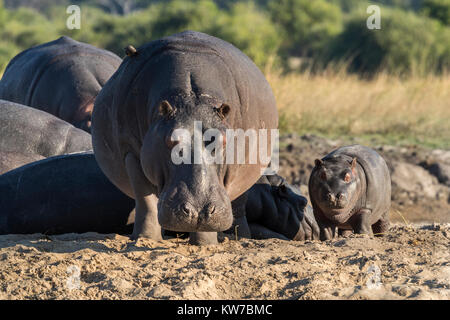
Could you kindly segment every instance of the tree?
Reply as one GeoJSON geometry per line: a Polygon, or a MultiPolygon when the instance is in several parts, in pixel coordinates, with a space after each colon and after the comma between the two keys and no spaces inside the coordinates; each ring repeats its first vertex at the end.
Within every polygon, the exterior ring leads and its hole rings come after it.
{"type": "Polygon", "coordinates": [[[342,25],[342,14],[339,7],[324,0],[281,0],[270,2],[268,7],[273,21],[282,28],[284,32],[282,36],[283,41],[282,48],[285,54],[297,56],[311,56],[320,53],[327,42],[341,31],[342,25]]]}
{"type": "Polygon", "coordinates": [[[445,25],[446,25],[450,26],[450,0],[424,0],[421,12],[430,17],[438,20],[445,25]]]}
{"type": "Polygon", "coordinates": [[[443,67],[449,63],[446,53],[449,49],[448,35],[449,29],[441,26],[438,22],[432,19],[421,17],[413,13],[397,9],[391,10],[384,8],[383,13],[381,30],[369,30],[366,26],[367,15],[358,15],[353,17],[345,26],[341,35],[335,39],[330,47],[328,58],[333,61],[347,60],[350,64],[350,70],[371,74],[383,70],[393,73],[406,74],[416,73],[423,74],[442,71],[443,67]]]}

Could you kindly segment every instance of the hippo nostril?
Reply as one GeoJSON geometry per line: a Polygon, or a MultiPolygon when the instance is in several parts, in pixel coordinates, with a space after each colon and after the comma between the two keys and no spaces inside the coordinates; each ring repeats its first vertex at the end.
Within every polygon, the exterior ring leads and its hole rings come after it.
{"type": "Polygon", "coordinates": [[[209,216],[213,215],[216,209],[216,207],[212,205],[211,207],[210,205],[207,209],[207,212],[206,212],[208,216],[209,216]]]}
{"type": "Polygon", "coordinates": [[[334,203],[336,199],[334,195],[330,193],[328,193],[327,196],[327,200],[332,203],[334,203]]]}
{"type": "Polygon", "coordinates": [[[344,201],[346,198],[347,197],[343,194],[342,193],[338,194],[338,200],[340,201],[344,201]]]}
{"type": "Polygon", "coordinates": [[[192,215],[193,209],[192,211],[192,207],[191,209],[190,206],[186,203],[181,206],[181,210],[184,214],[188,216],[192,215]]]}

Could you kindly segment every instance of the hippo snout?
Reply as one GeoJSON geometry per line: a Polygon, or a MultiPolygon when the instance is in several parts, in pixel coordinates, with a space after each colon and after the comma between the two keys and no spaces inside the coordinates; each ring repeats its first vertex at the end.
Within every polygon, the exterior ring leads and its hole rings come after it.
{"type": "Polygon", "coordinates": [[[348,204],[348,200],[347,196],[343,193],[338,193],[337,195],[331,194],[333,193],[328,193],[326,196],[328,203],[330,208],[335,208],[340,209],[345,208],[348,204]]]}
{"type": "Polygon", "coordinates": [[[224,231],[231,227],[233,219],[231,208],[231,204],[223,203],[219,205],[218,204],[208,203],[200,206],[187,202],[176,204],[172,201],[164,201],[159,205],[158,216],[159,222],[162,228],[173,231],[184,232],[195,232],[199,231],[208,232],[224,231]]]}

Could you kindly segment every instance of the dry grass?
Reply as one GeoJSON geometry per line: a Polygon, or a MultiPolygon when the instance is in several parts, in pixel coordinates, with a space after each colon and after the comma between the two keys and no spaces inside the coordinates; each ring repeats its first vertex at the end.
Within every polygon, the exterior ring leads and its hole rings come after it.
{"type": "MultiPolygon", "coordinates": [[[[450,149],[450,75],[445,76],[413,77],[405,79],[382,74],[371,80],[366,80],[344,72],[336,72],[328,71],[318,75],[309,73],[282,75],[269,69],[264,72],[273,89],[280,113],[280,129],[284,132],[313,133],[331,137],[358,137],[379,142],[399,144],[420,144],[433,147],[450,149]]],[[[0,79],[3,72],[0,71],[0,79]]]]}
{"type": "Polygon", "coordinates": [[[350,75],[344,72],[325,72],[319,75],[314,75],[309,73],[284,75],[269,71],[265,73],[273,89],[280,113],[280,129],[285,132],[314,133],[332,137],[352,137],[371,138],[378,142],[406,144],[423,144],[433,147],[450,148],[450,76],[413,77],[405,79],[393,76],[382,75],[370,80],[359,78],[355,75],[350,75]]]}

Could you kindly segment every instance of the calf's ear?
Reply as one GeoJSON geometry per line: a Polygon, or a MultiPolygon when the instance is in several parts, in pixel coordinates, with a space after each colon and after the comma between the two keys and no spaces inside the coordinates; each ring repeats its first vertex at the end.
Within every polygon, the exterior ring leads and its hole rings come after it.
{"type": "Polygon", "coordinates": [[[357,162],[357,158],[355,156],[352,160],[351,165],[351,169],[353,174],[355,174],[356,166],[357,162]]]}
{"type": "Polygon", "coordinates": [[[315,159],[315,165],[316,167],[320,167],[324,164],[322,160],[320,159],[315,159]]]}

